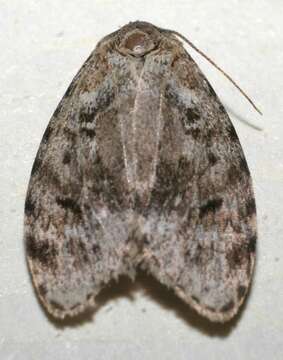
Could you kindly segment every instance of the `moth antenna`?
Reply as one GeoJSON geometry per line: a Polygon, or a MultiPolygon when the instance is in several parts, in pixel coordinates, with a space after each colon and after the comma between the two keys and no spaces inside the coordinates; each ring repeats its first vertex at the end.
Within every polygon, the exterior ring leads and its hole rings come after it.
{"type": "Polygon", "coordinates": [[[222,69],[212,60],[204,53],[200,50],[190,41],[184,36],[178,32],[173,30],[166,30],[165,28],[165,31],[175,35],[182,39],[183,40],[191,47],[207,60],[209,62],[219,71],[233,84],[248,101],[253,107],[260,115],[263,115],[261,111],[255,104],[251,99],[237,84],[226,72],[222,69]]]}

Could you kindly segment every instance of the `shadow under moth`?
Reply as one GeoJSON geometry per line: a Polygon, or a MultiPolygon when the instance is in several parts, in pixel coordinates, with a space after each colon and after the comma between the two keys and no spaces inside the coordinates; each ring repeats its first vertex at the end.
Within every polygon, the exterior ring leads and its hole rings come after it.
{"type": "Polygon", "coordinates": [[[76,315],[95,304],[95,297],[111,280],[125,274],[134,279],[137,269],[144,270],[173,291],[200,314],[212,321],[226,322],[237,313],[248,291],[255,263],[256,225],[256,209],[250,174],[237,134],[223,106],[209,83],[176,36],[181,34],[139,21],[127,25],[102,39],[76,75],[54,113],[42,139],[32,170],[25,205],[25,244],[28,264],[38,297],[49,313],[58,318],[76,315]]]}

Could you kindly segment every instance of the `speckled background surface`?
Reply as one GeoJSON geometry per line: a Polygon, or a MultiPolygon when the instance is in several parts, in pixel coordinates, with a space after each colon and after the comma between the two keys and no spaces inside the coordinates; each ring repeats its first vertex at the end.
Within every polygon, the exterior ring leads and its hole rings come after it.
{"type": "Polygon", "coordinates": [[[283,248],[282,243],[283,223],[281,219],[283,210],[283,25],[283,4],[281,0],[232,0],[228,2],[219,0],[185,1],[88,1],[60,1],[10,0],[0,2],[0,165],[0,359],[9,359],[168,359],[282,359],[283,349],[283,248]],[[141,274],[135,284],[124,279],[103,292],[99,299],[97,311],[83,316],[75,321],[55,322],[46,315],[36,299],[26,267],[22,240],[24,199],[32,163],[45,128],[56,106],[76,72],[101,38],[126,23],[137,19],[148,21],[160,26],[177,30],[189,38],[229,73],[262,109],[264,116],[260,117],[229,82],[192,50],[188,49],[205,73],[228,110],[242,143],[254,181],[258,212],[258,226],[259,232],[257,268],[251,293],[240,315],[231,323],[224,325],[214,325],[198,316],[172,294],[152,279],[141,274]]]}

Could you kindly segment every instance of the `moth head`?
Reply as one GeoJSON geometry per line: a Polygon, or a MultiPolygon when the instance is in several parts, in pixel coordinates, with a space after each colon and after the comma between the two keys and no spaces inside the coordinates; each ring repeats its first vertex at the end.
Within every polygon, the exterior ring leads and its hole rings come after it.
{"type": "Polygon", "coordinates": [[[137,57],[142,57],[147,54],[156,49],[160,41],[161,34],[158,30],[158,28],[148,23],[142,22],[134,22],[136,23],[131,23],[120,29],[118,39],[117,46],[117,50],[121,53],[125,55],[131,55],[137,57]]]}

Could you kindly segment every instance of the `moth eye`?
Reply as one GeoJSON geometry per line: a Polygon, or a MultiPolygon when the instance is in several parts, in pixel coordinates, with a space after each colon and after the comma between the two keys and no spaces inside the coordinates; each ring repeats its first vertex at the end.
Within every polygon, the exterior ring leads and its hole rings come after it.
{"type": "Polygon", "coordinates": [[[121,43],[119,47],[119,50],[124,54],[130,54],[138,57],[143,56],[147,53],[153,50],[156,46],[156,44],[152,38],[147,34],[143,32],[138,30],[134,30],[126,34],[121,43]]]}

